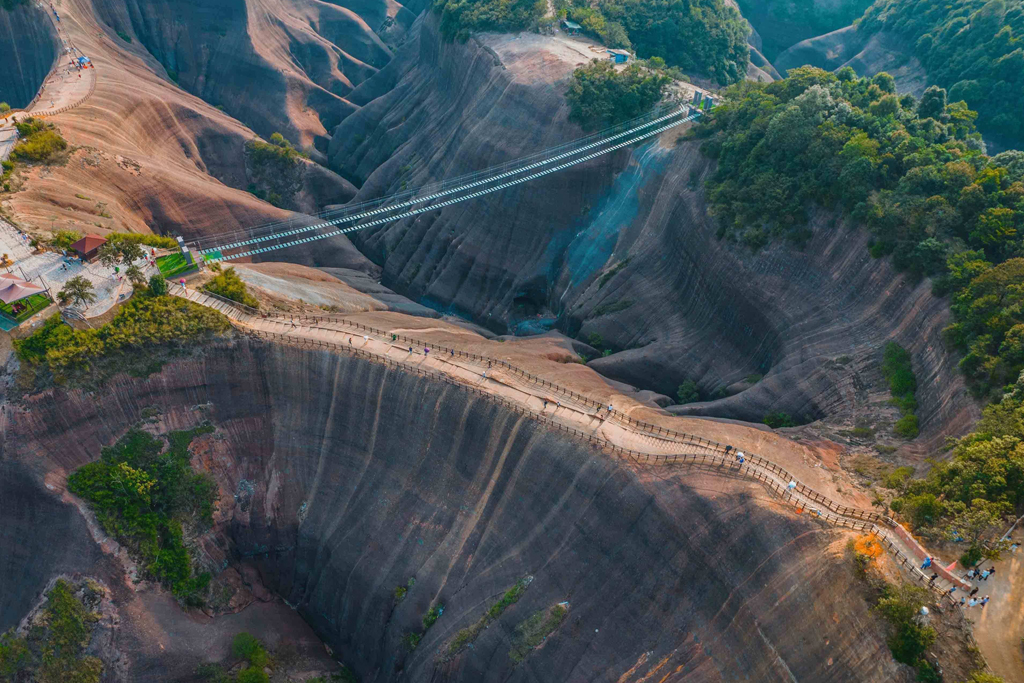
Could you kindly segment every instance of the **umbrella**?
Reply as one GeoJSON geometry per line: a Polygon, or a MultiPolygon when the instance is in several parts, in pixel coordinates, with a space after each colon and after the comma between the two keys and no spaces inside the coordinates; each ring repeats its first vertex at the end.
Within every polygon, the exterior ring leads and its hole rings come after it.
{"type": "Polygon", "coordinates": [[[9,304],[28,297],[34,294],[41,293],[45,291],[43,287],[27,282],[16,276],[5,274],[0,277],[0,301],[9,304]]]}

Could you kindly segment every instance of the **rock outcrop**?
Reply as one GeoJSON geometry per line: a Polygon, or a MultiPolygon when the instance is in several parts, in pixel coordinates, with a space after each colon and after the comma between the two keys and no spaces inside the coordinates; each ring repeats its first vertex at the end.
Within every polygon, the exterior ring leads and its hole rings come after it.
{"type": "MultiPolygon", "coordinates": [[[[633,471],[606,455],[463,390],[357,359],[276,346],[238,343],[171,366],[147,380],[122,377],[95,394],[60,391],[32,398],[9,418],[0,464],[17,470],[21,505],[0,507],[2,576],[17,577],[19,591],[42,585],[79,542],[78,565],[94,560],[80,524],[53,527],[45,538],[52,549],[36,557],[20,551],[34,510],[62,518],[75,516],[39,483],[48,473],[68,471],[90,460],[144,414],[159,413],[166,428],[184,428],[206,418],[218,426],[216,454],[209,459],[224,494],[221,513],[231,518],[223,538],[232,565],[289,601],[361,680],[538,681],[742,680],[909,681],[908,669],[892,662],[877,617],[857,593],[841,536],[770,502],[754,484],[682,471],[633,471]],[[509,657],[519,623],[561,602],[569,609],[565,621],[517,666],[509,657]],[[472,625],[513,583],[533,577],[524,595],[460,654],[448,658],[446,646],[459,630],[472,625]],[[422,617],[434,605],[443,605],[441,616],[411,652],[406,635],[423,631],[422,617]],[[411,586],[397,604],[394,588],[411,586]]],[[[175,616],[153,596],[123,590],[127,653],[145,651],[145,661],[128,665],[134,681],[181,675],[207,653],[177,645],[222,633],[219,618],[203,625],[175,616]]],[[[4,603],[0,626],[5,629],[22,606],[4,603]]]]}
{"type": "Polygon", "coordinates": [[[897,37],[882,33],[867,36],[852,25],[835,31],[799,42],[780,54],[773,62],[783,74],[789,69],[806,65],[814,66],[828,70],[834,70],[849,65],[861,77],[872,76],[884,70],[894,77],[899,91],[920,97],[928,84],[926,71],[917,58],[908,52],[908,46],[897,37]]]}
{"type": "MultiPolygon", "coordinates": [[[[226,114],[169,82],[160,64],[136,42],[128,44],[97,20],[98,10],[91,0],[64,0],[59,9],[63,27],[82,53],[89,56],[96,68],[85,75],[96,80],[95,88],[78,107],[49,118],[73,147],[67,164],[18,170],[17,191],[5,197],[5,206],[27,230],[73,229],[83,233],[110,230],[153,231],[191,236],[282,220],[287,214],[247,192],[254,179],[246,172],[245,144],[257,134],[226,114]]],[[[309,213],[352,196],[354,189],[334,172],[304,161],[288,206],[309,213]]],[[[0,51],[7,55],[9,45],[0,31],[0,51]]],[[[49,25],[49,19],[39,14],[40,26],[49,25]]],[[[61,87],[57,81],[47,89],[61,87]]]]}
{"type": "Polygon", "coordinates": [[[412,12],[401,4],[375,0],[363,0],[342,5],[310,0],[198,0],[164,3],[147,0],[95,0],[98,17],[112,29],[138,42],[166,69],[167,75],[184,89],[223,109],[266,138],[278,131],[300,146],[327,145],[326,132],[355,107],[345,99],[349,92],[389,62],[393,53],[374,31],[389,22],[408,26],[419,8],[414,0],[412,12]]]}
{"type": "Polygon", "coordinates": [[[3,46],[3,66],[0,70],[0,102],[7,102],[13,109],[24,108],[32,101],[58,56],[61,48],[59,39],[44,11],[33,3],[17,4],[9,10],[0,8],[0,46],[3,46]]]}

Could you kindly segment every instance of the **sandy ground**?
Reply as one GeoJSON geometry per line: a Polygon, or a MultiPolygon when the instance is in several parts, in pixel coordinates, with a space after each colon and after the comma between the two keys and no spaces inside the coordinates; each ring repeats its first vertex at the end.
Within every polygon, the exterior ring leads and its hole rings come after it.
{"type": "MultiPolygon", "coordinates": [[[[982,653],[992,669],[1008,683],[1024,683],[1024,647],[1021,640],[1024,635],[1024,550],[1018,549],[1016,553],[1004,553],[1003,559],[994,563],[984,562],[983,567],[995,566],[996,574],[987,580],[979,583],[979,595],[991,595],[991,601],[984,609],[977,607],[968,610],[968,615],[975,623],[975,635],[982,653]]],[[[1024,531],[1018,530],[1012,539],[1018,543],[1024,542],[1024,531]]]]}

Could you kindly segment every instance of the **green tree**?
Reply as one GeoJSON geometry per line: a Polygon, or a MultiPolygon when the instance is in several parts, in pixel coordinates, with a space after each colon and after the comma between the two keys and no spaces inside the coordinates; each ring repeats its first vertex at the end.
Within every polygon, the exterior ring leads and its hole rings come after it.
{"type": "Polygon", "coordinates": [[[589,65],[578,68],[574,71],[566,97],[571,109],[570,120],[587,129],[619,123],[640,115],[650,110],[661,99],[664,88],[672,80],[658,73],[651,73],[634,63],[618,72],[608,60],[593,60],[589,65]]]}
{"type": "Polygon", "coordinates": [[[677,393],[678,404],[685,404],[695,402],[699,400],[699,386],[692,380],[686,380],[681,384],[679,385],[677,393]]]}
{"type": "Polygon", "coordinates": [[[8,114],[11,110],[11,108],[7,102],[0,102],[0,115],[4,115],[8,114]]]}
{"type": "Polygon", "coordinates": [[[125,277],[136,287],[140,287],[146,284],[147,280],[141,268],[133,263],[126,268],[125,273],[125,277]]]}
{"type": "Polygon", "coordinates": [[[937,635],[935,630],[918,622],[920,610],[928,600],[928,592],[925,588],[904,584],[899,586],[889,586],[876,606],[877,611],[891,625],[891,634],[888,643],[896,661],[914,666],[918,665],[924,654],[934,642],[937,635]]]}
{"type": "Polygon", "coordinates": [[[93,303],[97,300],[92,282],[83,276],[79,275],[68,279],[58,294],[57,298],[60,303],[65,306],[87,306],[93,303]]]}
{"type": "Polygon", "coordinates": [[[168,287],[166,279],[160,274],[158,273],[151,276],[149,280],[149,293],[153,296],[161,296],[166,295],[168,291],[168,287]]]}
{"type": "Polygon", "coordinates": [[[945,114],[947,103],[947,93],[945,89],[933,85],[927,88],[924,92],[918,106],[917,113],[920,118],[928,118],[941,119],[945,114]]]}

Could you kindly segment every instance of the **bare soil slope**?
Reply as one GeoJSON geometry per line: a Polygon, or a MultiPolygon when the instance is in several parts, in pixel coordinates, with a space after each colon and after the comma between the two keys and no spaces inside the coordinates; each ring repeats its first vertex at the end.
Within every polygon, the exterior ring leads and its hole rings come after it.
{"type": "MultiPolygon", "coordinates": [[[[75,109],[49,117],[73,147],[64,164],[29,169],[14,182],[19,191],[5,197],[5,206],[22,226],[31,229],[72,228],[84,233],[120,229],[190,235],[199,232],[221,231],[281,219],[287,214],[244,191],[252,180],[247,174],[245,143],[256,135],[236,120],[177,87],[162,75],[163,69],[144,51],[121,40],[96,21],[91,0],[62,0],[57,4],[63,26],[81,52],[89,56],[96,67],[85,75],[97,80],[92,94],[75,109]]],[[[349,199],[354,189],[336,175],[310,162],[301,162],[296,171],[297,190],[289,203],[296,209],[313,212],[326,203],[349,199]]],[[[17,59],[25,51],[16,43],[11,46],[17,59]]]]}

